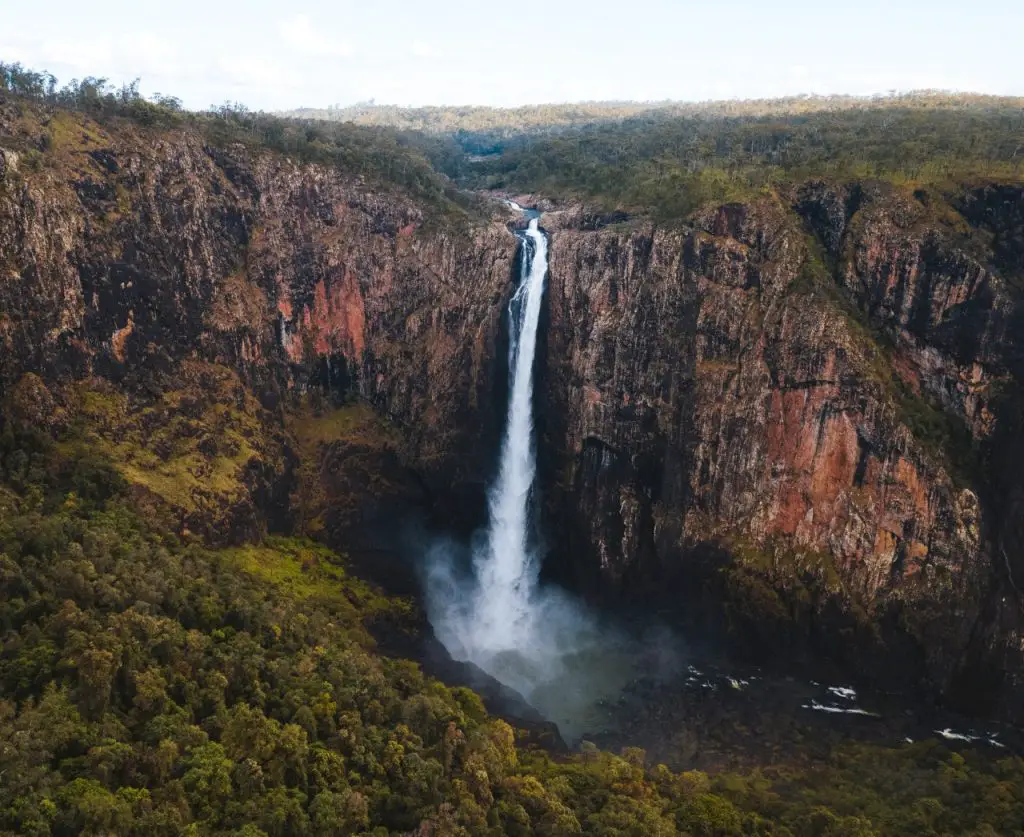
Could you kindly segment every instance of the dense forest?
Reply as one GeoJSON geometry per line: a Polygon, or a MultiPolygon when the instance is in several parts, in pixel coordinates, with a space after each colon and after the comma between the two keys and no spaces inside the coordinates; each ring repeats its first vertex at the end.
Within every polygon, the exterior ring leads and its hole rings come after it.
{"type": "Polygon", "coordinates": [[[281,538],[216,551],[145,521],[118,472],[71,431],[58,443],[6,415],[0,433],[0,831],[12,835],[380,835],[652,835],[846,837],[1024,833],[1024,759],[994,758],[971,748],[961,754],[933,740],[891,748],[853,744],[839,748],[826,763],[775,767],[747,774],[674,773],[633,748],[614,755],[585,744],[580,755],[559,756],[517,744],[518,731],[487,714],[477,694],[425,677],[416,664],[378,654],[369,629],[385,620],[399,627],[407,620],[411,603],[387,597],[347,572],[345,558],[309,541],[281,538]]]}

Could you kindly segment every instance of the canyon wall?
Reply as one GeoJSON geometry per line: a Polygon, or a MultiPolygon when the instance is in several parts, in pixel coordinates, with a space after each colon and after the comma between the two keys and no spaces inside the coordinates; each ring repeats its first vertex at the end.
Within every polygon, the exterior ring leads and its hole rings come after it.
{"type": "MultiPolygon", "coordinates": [[[[260,404],[253,414],[271,435],[283,407],[298,393],[328,390],[337,401],[356,396],[372,405],[394,426],[399,455],[415,465],[428,493],[457,514],[466,497],[479,498],[489,473],[489,457],[465,452],[494,450],[499,432],[494,357],[517,242],[504,223],[426,210],[386,186],[242,145],[213,148],[194,132],[145,132],[129,124],[112,131],[78,115],[8,105],[0,108],[0,135],[6,138],[0,185],[0,388],[10,392],[26,370],[63,387],[57,401],[75,400],[68,382],[108,380],[129,396],[129,409],[170,392],[211,388],[195,374],[211,365],[230,370],[260,404]]],[[[257,470],[267,471],[241,494],[249,518],[259,504],[254,495],[272,495],[294,457],[279,451],[257,470]]],[[[78,403],[40,411],[43,422],[77,414],[78,403]]],[[[119,428],[107,428],[106,437],[123,435],[119,428]]]]}
{"type": "MultiPolygon", "coordinates": [[[[698,621],[708,618],[702,600],[717,599],[724,631],[739,632],[748,647],[787,655],[808,642],[846,662],[867,675],[877,675],[891,658],[897,673],[974,708],[1009,685],[1020,669],[1022,600],[1015,579],[1024,577],[1020,540],[1019,417],[1012,394],[1020,391],[1020,294],[992,268],[990,233],[950,209],[875,183],[838,188],[812,182],[793,192],[708,210],[687,229],[659,229],[644,221],[601,226],[577,211],[553,213],[549,335],[544,410],[548,514],[571,519],[556,547],[570,561],[566,575],[607,595],[608,587],[628,601],[660,601],[668,612],[694,610],[698,621]]],[[[986,203],[996,217],[1017,207],[1024,193],[993,198],[981,189],[966,200],[986,203]]]]}

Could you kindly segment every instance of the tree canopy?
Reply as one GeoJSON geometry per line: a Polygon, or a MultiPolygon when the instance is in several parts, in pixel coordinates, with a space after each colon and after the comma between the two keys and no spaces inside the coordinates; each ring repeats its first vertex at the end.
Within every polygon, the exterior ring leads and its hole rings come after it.
{"type": "Polygon", "coordinates": [[[891,748],[853,744],[837,750],[828,764],[712,776],[649,764],[643,751],[627,748],[617,756],[586,745],[577,756],[556,756],[523,745],[515,729],[488,714],[476,693],[427,678],[415,663],[380,655],[367,628],[375,620],[403,620],[410,604],[389,598],[349,573],[344,558],[310,541],[280,537],[232,548],[212,549],[141,516],[125,483],[104,455],[68,436],[57,441],[6,416],[0,427],[0,834],[37,835],[401,835],[695,835],[789,837],[1024,833],[1024,760],[954,752],[937,741],[891,748]]]}

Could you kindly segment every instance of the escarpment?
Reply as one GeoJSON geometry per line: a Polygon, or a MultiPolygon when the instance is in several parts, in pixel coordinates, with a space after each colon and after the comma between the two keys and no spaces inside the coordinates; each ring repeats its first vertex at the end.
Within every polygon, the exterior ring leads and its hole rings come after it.
{"type": "MultiPolygon", "coordinates": [[[[674,228],[628,217],[552,211],[542,219],[551,234],[550,274],[540,339],[537,397],[543,520],[551,573],[598,596],[659,605],[737,636],[754,649],[824,648],[867,676],[900,675],[968,708],[1013,715],[1021,686],[1024,567],[1024,457],[1020,213],[1024,192],[1014,186],[972,186],[951,197],[868,183],[809,183],[740,203],[709,207],[674,228]]],[[[226,542],[257,537],[266,529],[297,529],[341,544],[369,525],[392,527],[415,505],[430,504],[441,519],[477,522],[501,429],[502,324],[517,245],[504,220],[441,213],[371,180],[241,145],[213,146],[196,133],[103,127],[82,117],[24,109],[0,104],[0,386],[12,412],[69,444],[81,444],[110,459],[156,513],[174,516],[179,529],[226,542]]]]}
{"type": "Polygon", "coordinates": [[[983,234],[964,217],[878,183],[836,187],[812,182],[792,193],[704,211],[685,229],[660,229],[640,220],[589,231],[576,218],[554,219],[544,420],[547,449],[547,508],[568,564],[562,575],[633,601],[659,601],[668,612],[706,619],[709,592],[725,631],[739,634],[745,647],[787,655],[808,641],[833,651],[847,644],[847,663],[864,673],[906,676],[966,705],[981,703],[980,676],[1003,696],[1019,687],[1021,628],[1019,525],[1019,415],[1009,405],[1018,404],[1020,295],[990,257],[983,234]]]}

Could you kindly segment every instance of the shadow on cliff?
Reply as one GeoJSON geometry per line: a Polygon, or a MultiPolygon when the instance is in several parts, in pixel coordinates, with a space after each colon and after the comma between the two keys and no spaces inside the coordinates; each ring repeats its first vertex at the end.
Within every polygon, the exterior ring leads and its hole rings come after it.
{"type": "MultiPolygon", "coordinates": [[[[995,431],[982,447],[981,459],[987,479],[980,494],[987,513],[986,538],[990,545],[992,569],[981,597],[979,612],[967,645],[963,651],[950,685],[948,699],[959,710],[981,714],[998,713],[1024,724],[1024,711],[1021,707],[1019,682],[1024,670],[1024,654],[1021,642],[1024,635],[1024,341],[1008,341],[1004,357],[1009,377],[990,406],[995,419],[995,431]]],[[[1024,335],[1024,292],[1016,291],[1014,308],[1007,329],[1007,335],[1024,335]]]]}

